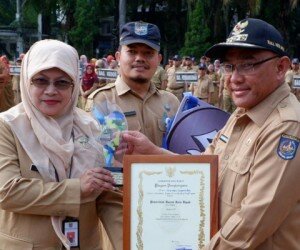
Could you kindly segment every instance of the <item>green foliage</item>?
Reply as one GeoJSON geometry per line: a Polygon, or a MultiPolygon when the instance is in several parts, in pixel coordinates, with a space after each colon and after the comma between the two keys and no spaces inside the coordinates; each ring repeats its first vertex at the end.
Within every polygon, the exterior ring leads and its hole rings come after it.
{"type": "Polygon", "coordinates": [[[180,53],[183,55],[193,55],[199,58],[203,55],[206,50],[211,46],[211,44],[209,40],[211,31],[210,30],[207,25],[205,18],[203,4],[201,1],[197,1],[195,8],[192,12],[189,19],[187,32],[185,34],[185,41],[184,46],[181,50],[180,53]]]}
{"type": "Polygon", "coordinates": [[[38,13],[36,9],[31,5],[27,5],[25,9],[24,7],[23,14],[23,27],[32,27],[37,28],[37,21],[38,13]]]}
{"type": "MultiPolygon", "coordinates": [[[[162,37],[161,46],[164,59],[175,54],[187,55],[202,56],[206,49],[212,44],[224,41],[234,24],[247,16],[264,19],[280,30],[287,42],[290,55],[299,56],[300,52],[300,5],[299,0],[249,0],[245,1],[235,0],[127,0],[126,7],[126,21],[142,20],[156,24],[160,29],[162,37]],[[144,7],[141,12],[136,12],[140,5],[150,7],[146,12],[144,7]],[[156,11],[156,5],[164,5],[164,11],[156,11]]],[[[21,4],[25,3],[22,9],[22,19],[20,24],[15,21],[16,5],[16,0],[0,0],[0,26],[8,26],[14,30],[20,25],[24,28],[37,28],[37,15],[42,12],[43,22],[43,33],[52,38],[67,40],[82,54],[87,54],[90,58],[94,53],[94,45],[99,47],[100,36],[99,27],[104,18],[114,16],[114,24],[112,37],[114,49],[118,47],[118,6],[119,0],[20,0],[21,4]],[[62,22],[60,16],[65,16],[62,22]]]]}
{"type": "Polygon", "coordinates": [[[15,10],[14,12],[15,6],[15,1],[12,1],[6,0],[4,1],[0,1],[0,26],[8,25],[14,21],[15,17],[15,10]]]}
{"type": "Polygon", "coordinates": [[[68,33],[71,42],[77,49],[79,54],[86,54],[90,58],[93,54],[93,40],[98,30],[96,25],[95,14],[95,6],[91,4],[86,0],[76,0],[76,10],[74,15],[75,19],[75,26],[71,28],[70,32],[68,33]]]}

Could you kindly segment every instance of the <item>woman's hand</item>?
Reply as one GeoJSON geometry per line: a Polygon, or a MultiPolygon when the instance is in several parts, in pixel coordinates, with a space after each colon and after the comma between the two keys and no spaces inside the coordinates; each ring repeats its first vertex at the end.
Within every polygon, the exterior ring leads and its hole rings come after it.
{"type": "Polygon", "coordinates": [[[99,193],[104,190],[113,190],[115,189],[114,184],[115,186],[115,183],[111,174],[111,172],[101,167],[91,169],[87,170],[81,175],[80,179],[81,193],[81,197],[83,198],[87,197],[91,195],[95,192],[99,192],[99,193]]]}

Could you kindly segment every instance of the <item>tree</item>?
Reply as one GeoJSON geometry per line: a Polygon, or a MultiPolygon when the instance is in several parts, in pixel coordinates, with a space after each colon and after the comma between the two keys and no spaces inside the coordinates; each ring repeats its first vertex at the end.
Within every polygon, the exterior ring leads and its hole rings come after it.
{"type": "Polygon", "coordinates": [[[15,0],[14,2],[10,1],[0,1],[0,26],[9,25],[15,18],[15,0]]]}
{"type": "Polygon", "coordinates": [[[76,0],[76,9],[74,14],[75,22],[75,26],[71,28],[69,33],[70,43],[77,48],[79,54],[86,54],[90,58],[93,54],[93,44],[94,38],[98,30],[96,25],[95,14],[95,6],[91,4],[86,0],[76,0]]]}
{"type": "Polygon", "coordinates": [[[237,10],[239,20],[240,20],[248,16],[250,17],[262,19],[275,26],[281,33],[286,41],[287,45],[288,52],[291,54],[295,54],[297,50],[300,41],[299,32],[299,28],[300,22],[298,17],[299,15],[299,0],[285,0],[287,1],[279,0],[268,1],[258,0],[250,0],[246,1],[232,0],[223,0],[223,8],[227,10],[225,15],[230,19],[233,15],[228,11],[235,7],[237,10]],[[240,6],[243,8],[238,8],[240,6]]]}
{"type": "Polygon", "coordinates": [[[184,46],[180,51],[182,55],[192,55],[198,57],[196,58],[200,58],[204,53],[211,45],[210,40],[209,42],[210,34],[210,30],[207,25],[204,12],[204,6],[203,1],[197,1],[195,8],[190,15],[188,23],[188,29],[185,35],[185,41],[184,46]]]}

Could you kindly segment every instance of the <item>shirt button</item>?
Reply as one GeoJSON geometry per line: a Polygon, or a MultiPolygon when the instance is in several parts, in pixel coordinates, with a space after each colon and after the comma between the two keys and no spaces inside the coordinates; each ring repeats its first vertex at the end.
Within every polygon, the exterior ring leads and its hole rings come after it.
{"type": "Polygon", "coordinates": [[[237,126],[236,129],[237,131],[241,131],[241,127],[239,126],[237,126]]]}
{"type": "Polygon", "coordinates": [[[230,159],[229,158],[229,155],[225,155],[224,158],[226,160],[230,159]]]}

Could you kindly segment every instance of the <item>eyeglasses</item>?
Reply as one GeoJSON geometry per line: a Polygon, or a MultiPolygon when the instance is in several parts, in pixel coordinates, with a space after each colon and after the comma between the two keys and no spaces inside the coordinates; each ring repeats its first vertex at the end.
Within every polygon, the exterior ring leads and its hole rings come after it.
{"type": "Polygon", "coordinates": [[[243,63],[234,65],[232,64],[226,64],[226,63],[221,65],[221,68],[225,75],[231,75],[233,72],[235,68],[239,74],[242,75],[249,75],[255,72],[255,66],[259,65],[276,58],[280,56],[277,55],[257,62],[255,63],[243,63]]]}
{"type": "Polygon", "coordinates": [[[38,88],[42,89],[46,89],[52,82],[54,86],[54,87],[59,90],[65,90],[69,89],[69,88],[74,86],[73,82],[68,80],[62,79],[54,81],[49,80],[44,78],[35,78],[31,80],[31,84],[38,88]]]}

